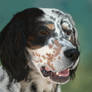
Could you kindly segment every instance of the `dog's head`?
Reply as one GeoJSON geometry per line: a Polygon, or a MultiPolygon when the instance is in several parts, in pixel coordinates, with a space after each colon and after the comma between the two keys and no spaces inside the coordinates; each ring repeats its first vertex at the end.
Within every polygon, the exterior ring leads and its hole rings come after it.
{"type": "Polygon", "coordinates": [[[62,12],[62,11],[55,9],[36,8],[32,8],[23,11],[15,15],[13,19],[10,22],[4,29],[1,34],[0,44],[1,43],[2,43],[2,47],[1,45],[0,49],[2,49],[0,53],[3,66],[8,70],[15,79],[20,81],[22,79],[25,77],[30,69],[28,65],[29,61],[30,62],[32,62],[42,76],[43,77],[50,80],[51,81],[57,83],[65,83],[71,79],[77,67],[79,59],[78,40],[77,30],[76,29],[73,21],[71,16],[68,14],[62,12]],[[30,61],[27,60],[27,57],[28,53],[31,58],[30,61]]]}

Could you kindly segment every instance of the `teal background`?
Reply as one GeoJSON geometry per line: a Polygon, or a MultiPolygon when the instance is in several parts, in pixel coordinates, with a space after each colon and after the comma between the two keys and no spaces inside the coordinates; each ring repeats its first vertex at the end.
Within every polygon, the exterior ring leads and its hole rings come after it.
{"type": "Polygon", "coordinates": [[[62,86],[62,88],[63,92],[92,92],[92,59],[91,61],[92,55],[92,0],[0,0],[0,30],[4,29],[3,28],[10,20],[15,13],[22,10],[26,8],[37,7],[53,8],[57,8],[63,11],[71,14],[76,24],[76,27],[78,31],[80,44],[80,52],[81,50],[80,63],[78,69],[76,73],[76,78],[72,81],[67,84],[62,86]]]}

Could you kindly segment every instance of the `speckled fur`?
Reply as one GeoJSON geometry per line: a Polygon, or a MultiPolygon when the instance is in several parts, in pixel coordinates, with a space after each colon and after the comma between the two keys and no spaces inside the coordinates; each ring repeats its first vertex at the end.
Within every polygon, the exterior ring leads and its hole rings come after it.
{"type": "Polygon", "coordinates": [[[16,14],[12,19],[5,27],[0,34],[0,57],[2,65],[0,68],[0,92],[60,92],[60,85],[58,84],[63,84],[67,83],[70,79],[65,82],[61,81],[59,82],[51,80],[49,77],[44,77],[41,72],[41,70],[40,70],[42,66],[48,67],[52,72],[58,72],[62,71],[67,68],[72,66],[71,72],[71,76],[74,73],[79,62],[79,57],[77,60],[74,64],[69,61],[69,59],[64,56],[64,51],[68,49],[74,48],[78,48],[78,36],[76,28],[72,18],[69,14],[63,12],[57,9],[41,8],[30,8],[32,9],[27,9],[23,11],[16,14]],[[48,32],[43,32],[44,28],[48,29],[48,32]],[[71,32],[67,32],[67,30],[69,31],[71,32]]]}

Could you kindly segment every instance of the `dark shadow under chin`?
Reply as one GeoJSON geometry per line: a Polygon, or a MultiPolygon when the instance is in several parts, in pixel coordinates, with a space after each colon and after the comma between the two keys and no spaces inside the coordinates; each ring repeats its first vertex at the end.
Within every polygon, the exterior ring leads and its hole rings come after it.
{"type": "Polygon", "coordinates": [[[70,79],[73,80],[75,78],[76,74],[75,75],[77,68],[78,67],[74,68],[76,69],[70,70],[70,79]]]}

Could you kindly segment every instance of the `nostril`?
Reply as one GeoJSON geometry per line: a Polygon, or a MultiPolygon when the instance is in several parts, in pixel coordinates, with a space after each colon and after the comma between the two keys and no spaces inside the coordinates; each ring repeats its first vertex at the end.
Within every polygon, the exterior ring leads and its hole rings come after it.
{"type": "Polygon", "coordinates": [[[73,61],[76,61],[78,59],[80,52],[79,53],[78,49],[69,49],[65,51],[64,50],[64,55],[68,58],[73,61]]]}

